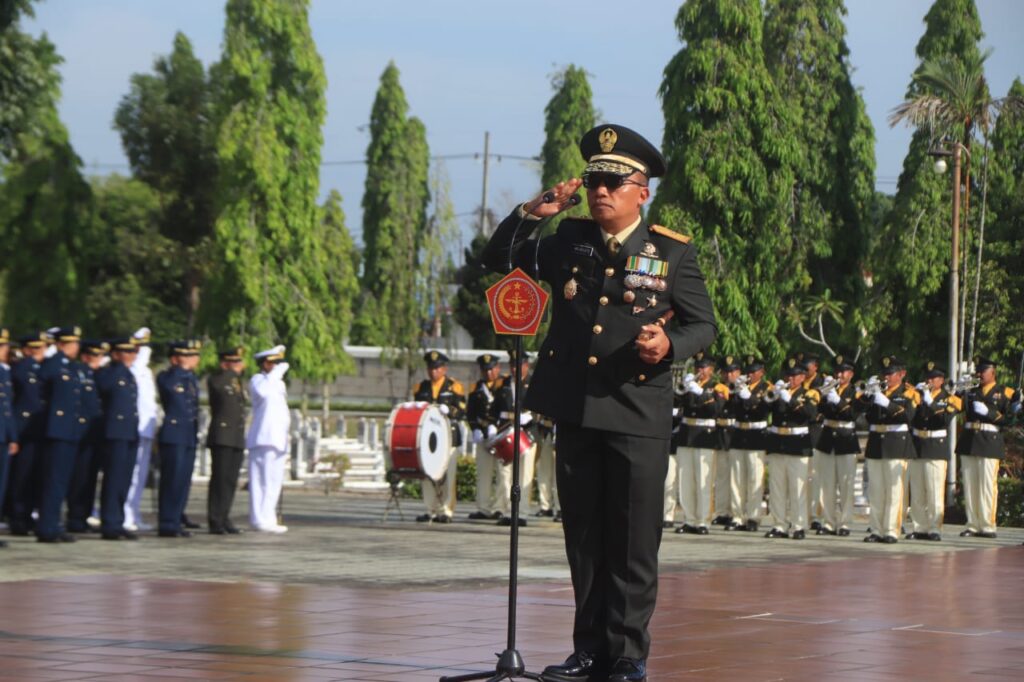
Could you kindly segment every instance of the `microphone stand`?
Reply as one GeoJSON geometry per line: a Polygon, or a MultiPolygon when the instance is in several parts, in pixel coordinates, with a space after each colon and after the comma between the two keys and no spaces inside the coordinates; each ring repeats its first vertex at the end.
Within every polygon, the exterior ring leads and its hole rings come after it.
{"type": "MultiPolygon", "coordinates": [[[[513,480],[510,497],[512,509],[510,541],[507,638],[506,649],[498,655],[498,661],[494,670],[440,678],[440,682],[468,682],[474,680],[486,680],[490,682],[520,678],[543,681],[543,677],[539,674],[526,671],[522,657],[516,648],[515,639],[517,607],[519,523],[521,490],[520,481],[520,445],[522,402],[522,373],[523,337],[517,334],[514,344],[515,361],[514,372],[513,443],[513,480]]],[[[577,201],[569,201],[563,209],[579,204],[578,195],[572,195],[577,201]]],[[[512,246],[510,244],[508,270],[512,269],[512,246]]],[[[525,220],[525,215],[513,234],[513,244],[517,233],[525,220]]],[[[533,278],[538,276],[535,252],[533,278]]],[[[536,227],[541,227],[551,216],[540,221],[536,227]]],[[[545,195],[544,202],[549,203],[555,199],[545,195]]]]}

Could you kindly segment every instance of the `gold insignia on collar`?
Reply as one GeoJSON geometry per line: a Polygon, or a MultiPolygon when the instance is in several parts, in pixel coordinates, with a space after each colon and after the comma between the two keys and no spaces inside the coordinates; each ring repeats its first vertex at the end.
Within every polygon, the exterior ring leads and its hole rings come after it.
{"type": "Polygon", "coordinates": [[[611,152],[614,148],[618,138],[617,133],[611,128],[607,128],[601,132],[599,136],[599,142],[602,152],[606,153],[611,152]]]}

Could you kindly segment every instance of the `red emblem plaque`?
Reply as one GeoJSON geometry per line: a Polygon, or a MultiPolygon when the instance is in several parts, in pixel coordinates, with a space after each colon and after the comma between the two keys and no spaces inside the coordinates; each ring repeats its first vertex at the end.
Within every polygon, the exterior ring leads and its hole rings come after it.
{"type": "Polygon", "coordinates": [[[520,268],[516,268],[486,291],[493,326],[497,335],[509,335],[532,336],[537,334],[548,299],[548,293],[520,268]]]}

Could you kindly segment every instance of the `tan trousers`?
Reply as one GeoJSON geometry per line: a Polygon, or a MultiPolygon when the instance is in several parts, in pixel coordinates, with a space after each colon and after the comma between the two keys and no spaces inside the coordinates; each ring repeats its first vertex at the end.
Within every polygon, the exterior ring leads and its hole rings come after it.
{"type": "Polygon", "coordinates": [[[682,511],[684,524],[709,527],[711,519],[712,493],[712,482],[714,462],[713,449],[680,447],[676,450],[679,501],[682,511]]]}
{"type": "Polygon", "coordinates": [[[784,531],[806,530],[808,524],[807,482],[810,457],[768,453],[769,477],[769,512],[773,528],[784,531]]]}
{"type": "Polygon", "coordinates": [[[872,533],[884,537],[899,537],[904,509],[904,476],[908,460],[898,459],[866,459],[869,477],[868,496],[870,507],[869,523],[872,533]]]}
{"type": "Polygon", "coordinates": [[[714,479],[713,502],[713,518],[729,515],[731,506],[730,497],[732,488],[731,481],[730,455],[728,450],[714,450],[714,479]]]}
{"type": "Polygon", "coordinates": [[[996,512],[998,495],[997,480],[999,459],[971,456],[961,456],[961,472],[967,518],[967,529],[976,532],[996,532],[996,512]]]}
{"type": "Polygon", "coordinates": [[[556,453],[553,435],[540,438],[536,445],[537,450],[536,461],[536,478],[538,486],[539,507],[543,510],[559,511],[560,507],[557,494],[557,488],[555,472],[555,465],[556,453]]]}
{"type": "MultiPolygon", "coordinates": [[[[530,490],[534,476],[534,465],[536,460],[537,444],[536,443],[521,454],[520,472],[520,488],[521,492],[520,509],[520,514],[525,515],[530,507],[530,490]]],[[[512,464],[501,465],[499,469],[507,469],[507,472],[500,472],[499,477],[501,484],[505,484],[504,478],[507,478],[507,487],[504,492],[505,507],[500,510],[507,516],[511,516],[511,491],[513,468],[512,464]]]]}
{"type": "Polygon", "coordinates": [[[508,515],[511,511],[510,494],[512,479],[512,464],[506,466],[496,457],[488,452],[486,448],[478,445],[476,459],[476,504],[478,511],[491,515],[495,511],[508,515]],[[497,475],[497,483],[494,482],[497,475]]]}
{"type": "Polygon", "coordinates": [[[856,473],[856,454],[840,455],[829,454],[815,450],[815,457],[818,461],[817,473],[820,481],[820,488],[822,499],[822,520],[824,528],[834,531],[844,528],[849,529],[853,519],[854,505],[854,492],[856,473]]]}
{"type": "Polygon", "coordinates": [[[663,520],[667,522],[673,522],[677,505],[677,495],[678,489],[677,472],[678,468],[677,464],[676,457],[669,457],[666,477],[663,494],[663,520]]]}
{"type": "Polygon", "coordinates": [[[729,450],[730,477],[732,489],[730,496],[730,512],[735,522],[742,523],[749,521],[760,522],[764,485],[765,451],[729,450]]]}
{"type": "Polygon", "coordinates": [[[941,532],[944,512],[944,496],[947,465],[946,460],[916,459],[909,462],[908,475],[910,486],[912,532],[922,534],[941,532]]]}
{"type": "Polygon", "coordinates": [[[810,521],[815,521],[822,522],[824,515],[824,506],[825,502],[824,493],[823,482],[821,474],[821,469],[827,464],[821,460],[824,457],[831,456],[815,449],[812,455],[809,467],[809,481],[808,500],[809,508],[808,512],[810,521]]]}
{"type": "Polygon", "coordinates": [[[435,482],[429,478],[422,479],[421,485],[424,503],[428,513],[434,516],[448,515],[453,516],[456,503],[456,484],[458,457],[457,453],[453,450],[449,462],[448,470],[440,482],[435,482]]]}

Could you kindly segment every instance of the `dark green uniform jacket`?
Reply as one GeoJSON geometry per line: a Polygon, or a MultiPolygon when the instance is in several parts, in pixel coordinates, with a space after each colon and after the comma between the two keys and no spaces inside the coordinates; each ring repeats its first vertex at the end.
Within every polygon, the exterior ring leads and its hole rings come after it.
{"type": "Polygon", "coordinates": [[[247,397],[239,375],[231,370],[221,369],[208,377],[207,383],[211,413],[211,421],[208,433],[207,446],[220,446],[245,449],[245,426],[247,397]]]}

